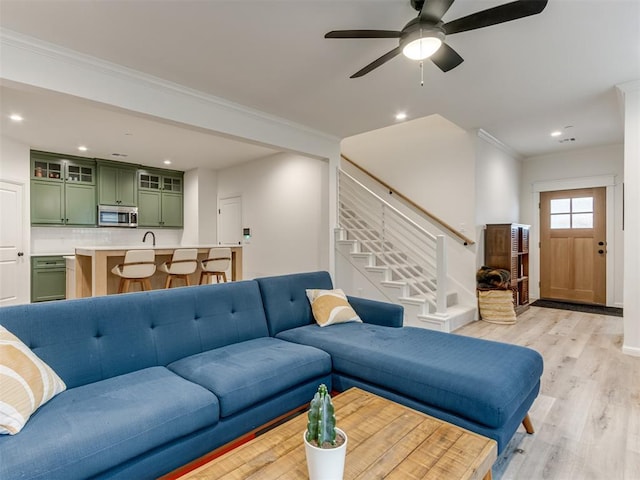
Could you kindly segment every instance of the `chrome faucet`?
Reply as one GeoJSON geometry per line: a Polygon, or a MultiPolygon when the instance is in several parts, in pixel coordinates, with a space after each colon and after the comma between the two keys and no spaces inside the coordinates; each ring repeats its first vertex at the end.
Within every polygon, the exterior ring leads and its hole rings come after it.
{"type": "Polygon", "coordinates": [[[150,231],[146,231],[143,237],[143,243],[145,242],[148,234],[151,234],[152,238],[152,244],[154,248],[156,245],[156,238],[154,232],[150,231]]]}

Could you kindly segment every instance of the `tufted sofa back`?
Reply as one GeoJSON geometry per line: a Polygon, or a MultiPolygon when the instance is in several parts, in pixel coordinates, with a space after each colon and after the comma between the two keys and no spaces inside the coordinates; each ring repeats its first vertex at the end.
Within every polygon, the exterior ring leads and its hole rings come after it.
{"type": "Polygon", "coordinates": [[[269,335],[258,284],[254,280],[219,284],[62,301],[4,307],[0,308],[0,323],[17,336],[54,369],[70,388],[153,366],[166,365],[178,359],[214,348],[269,335]]]}
{"type": "Polygon", "coordinates": [[[256,279],[259,285],[268,323],[270,335],[274,336],[285,330],[307,325],[314,322],[313,316],[306,293],[306,289],[333,289],[332,282],[329,272],[323,271],[260,278],[256,279]]]}

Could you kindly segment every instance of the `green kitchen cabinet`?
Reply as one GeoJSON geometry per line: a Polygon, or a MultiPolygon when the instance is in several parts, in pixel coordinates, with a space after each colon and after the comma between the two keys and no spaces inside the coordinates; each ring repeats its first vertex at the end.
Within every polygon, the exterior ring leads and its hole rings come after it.
{"type": "Polygon", "coordinates": [[[38,302],[54,300],[58,300],[66,298],[66,267],[64,258],[61,256],[33,256],[31,260],[31,302],[38,302]]]}
{"type": "Polygon", "coordinates": [[[137,206],[137,169],[118,165],[102,163],[98,162],[98,203],[105,205],[137,206]]]}
{"type": "Polygon", "coordinates": [[[180,172],[156,170],[138,170],[138,225],[144,227],[166,227],[181,228],[183,224],[183,189],[184,183],[183,176],[180,172]]]}
{"type": "Polygon", "coordinates": [[[72,225],[96,225],[97,219],[97,212],[95,194],[95,186],[78,184],[76,185],[66,185],[65,190],[65,224],[72,225]]]}
{"type": "Polygon", "coordinates": [[[162,226],[167,227],[183,227],[183,194],[173,194],[164,192],[162,196],[162,226]]]}
{"type": "Polygon", "coordinates": [[[153,227],[161,226],[162,217],[161,213],[162,207],[162,196],[160,191],[155,192],[151,191],[139,190],[138,195],[138,226],[153,227]]]}
{"type": "Polygon", "coordinates": [[[96,162],[78,157],[65,156],[43,152],[31,151],[32,167],[31,194],[31,224],[36,225],[79,225],[96,226],[96,162]]]}
{"type": "Polygon", "coordinates": [[[53,182],[38,180],[31,180],[31,224],[50,224],[65,225],[65,220],[64,183],[60,182],[53,182]]]}

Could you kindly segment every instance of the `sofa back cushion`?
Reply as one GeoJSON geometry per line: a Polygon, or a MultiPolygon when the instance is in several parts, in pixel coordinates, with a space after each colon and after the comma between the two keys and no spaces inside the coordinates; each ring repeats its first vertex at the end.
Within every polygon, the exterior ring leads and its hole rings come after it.
{"type": "Polygon", "coordinates": [[[17,336],[59,375],[69,388],[101,380],[152,366],[166,365],[178,359],[214,348],[251,339],[268,336],[267,324],[257,283],[253,281],[246,281],[98,297],[64,301],[38,303],[0,308],[0,323],[17,336]]]}
{"type": "Polygon", "coordinates": [[[255,279],[259,286],[266,315],[270,335],[274,336],[282,331],[310,324],[315,322],[313,316],[309,301],[306,294],[306,289],[318,289],[331,290],[333,286],[329,273],[325,271],[303,273],[255,279]]]}

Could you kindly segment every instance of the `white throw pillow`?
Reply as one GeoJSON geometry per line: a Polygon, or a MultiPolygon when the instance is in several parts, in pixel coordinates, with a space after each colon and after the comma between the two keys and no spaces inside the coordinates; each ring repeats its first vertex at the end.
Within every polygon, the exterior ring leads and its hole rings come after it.
{"type": "Polygon", "coordinates": [[[352,322],[363,322],[353,309],[349,303],[344,292],[340,289],[329,290],[313,289],[307,289],[306,293],[310,303],[314,317],[319,326],[323,327],[334,324],[352,322]]]}
{"type": "Polygon", "coordinates": [[[22,342],[13,334],[0,325],[0,434],[16,434],[23,428],[30,417],[37,409],[59,393],[66,389],[66,385],[52,369],[39,358],[22,342]]]}

